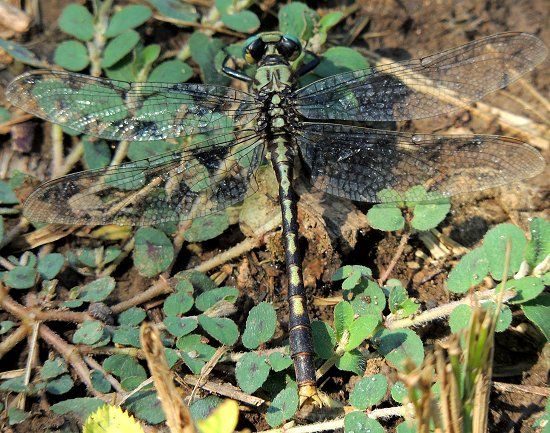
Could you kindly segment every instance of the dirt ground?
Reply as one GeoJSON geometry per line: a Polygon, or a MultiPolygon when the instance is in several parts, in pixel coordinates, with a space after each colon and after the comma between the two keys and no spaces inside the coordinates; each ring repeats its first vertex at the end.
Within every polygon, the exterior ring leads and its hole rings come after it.
{"type": "MultiPolygon", "coordinates": [[[[447,0],[360,0],[356,2],[306,2],[321,12],[352,5],[356,11],[330,33],[329,43],[335,45],[344,44],[398,59],[404,59],[433,53],[465,43],[480,37],[503,31],[523,31],[535,34],[550,47],[550,3],[546,0],[451,1],[447,0]]],[[[529,217],[546,215],[550,190],[548,169],[543,174],[504,191],[482,193],[455,202],[451,213],[442,225],[442,231],[466,247],[473,247],[492,225],[510,220],[526,229],[529,217]]],[[[346,249],[341,241],[320,244],[333,251],[320,253],[315,235],[304,235],[305,275],[309,296],[327,297],[339,294],[339,286],[330,283],[330,275],[341,264],[360,264],[372,267],[376,277],[387,267],[399,243],[399,237],[364,228],[357,235],[356,244],[346,249]]],[[[497,336],[497,347],[495,355],[495,380],[505,383],[539,387],[546,386],[548,378],[548,349],[535,330],[525,328],[524,318],[519,314],[514,316],[511,329],[497,336]]],[[[241,258],[230,267],[225,285],[236,285],[245,292],[253,280],[260,289],[248,291],[240,302],[242,310],[248,310],[256,303],[266,299],[277,304],[279,317],[283,319],[286,309],[284,293],[277,288],[286,286],[282,266],[263,264],[283,257],[277,250],[278,239],[274,239],[268,248],[260,248],[241,258]]],[[[426,249],[418,239],[413,237],[391,276],[400,279],[425,308],[431,308],[453,299],[443,285],[449,269],[457,262],[452,260],[424,266],[416,253],[426,249]]],[[[500,388],[493,391],[491,397],[490,432],[528,432],[533,418],[541,414],[546,399],[542,396],[531,392],[505,391],[500,388]]],[[[465,132],[507,134],[497,123],[475,118],[466,111],[460,111],[451,115],[423,121],[403,123],[399,128],[425,132],[465,132]]],[[[54,43],[64,38],[56,29],[56,21],[62,8],[71,2],[67,0],[41,0],[44,28],[31,36],[29,48],[42,53],[50,53],[54,43]]],[[[537,101],[521,84],[517,83],[505,91],[485,99],[487,103],[527,117],[537,119],[530,107],[537,107],[537,101]]],[[[203,244],[201,258],[205,259],[243,238],[236,225],[221,237],[203,244]]],[[[543,95],[549,97],[550,77],[547,60],[524,79],[543,95]]],[[[122,274],[117,276],[120,286],[118,296],[123,299],[148,286],[146,279],[122,274]]],[[[434,323],[416,330],[429,345],[447,334],[448,328],[442,323],[434,323]]],[[[13,428],[15,432],[42,431],[56,424],[55,418],[39,417],[13,428]]],[[[26,353],[0,361],[0,371],[23,367],[26,353]]],[[[337,398],[349,378],[340,376],[332,379],[328,387],[337,398]]],[[[41,164],[41,156],[37,154],[24,162],[32,170],[43,173],[47,164],[41,164]]],[[[331,320],[332,309],[314,306],[312,313],[313,318],[331,320]]],[[[260,429],[267,427],[263,418],[250,414],[245,416],[250,428],[260,429]]],[[[172,48],[185,37],[175,31],[167,43],[172,48]]],[[[302,205],[300,224],[303,229],[311,222],[302,205]]],[[[12,71],[6,70],[0,74],[1,82],[6,83],[12,71]]],[[[547,161],[550,155],[550,148],[540,148],[547,161]]],[[[35,404],[34,410],[39,414],[47,405],[35,404]]],[[[153,38],[154,28],[146,31],[153,38]]],[[[368,206],[357,206],[365,212],[368,206]]],[[[284,323],[280,337],[284,339],[284,323]]],[[[276,1],[271,10],[276,11],[276,1]]]]}

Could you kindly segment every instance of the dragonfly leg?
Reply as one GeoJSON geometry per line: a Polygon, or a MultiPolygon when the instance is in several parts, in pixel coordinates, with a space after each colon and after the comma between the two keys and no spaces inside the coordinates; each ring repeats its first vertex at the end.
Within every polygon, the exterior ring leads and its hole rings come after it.
{"type": "Polygon", "coordinates": [[[314,58],[306,64],[302,64],[296,71],[296,75],[299,77],[304,75],[310,72],[318,66],[320,62],[321,58],[314,53],[310,51],[306,51],[306,53],[312,55],[314,58]]]}
{"type": "Polygon", "coordinates": [[[227,65],[227,64],[232,57],[231,55],[227,55],[224,60],[222,64],[222,72],[231,77],[248,83],[252,82],[252,78],[247,75],[243,72],[232,68],[227,65]]]}
{"type": "Polygon", "coordinates": [[[294,363],[296,379],[301,403],[310,400],[317,404],[322,405],[316,385],[313,343],[310,320],[308,315],[306,294],[303,282],[302,267],[298,246],[298,232],[296,198],[291,184],[292,174],[292,157],[288,154],[284,138],[276,137],[271,155],[272,162],[279,185],[279,197],[282,214],[283,235],[285,248],[286,267],[288,279],[289,325],[289,335],[291,355],[294,363]]]}

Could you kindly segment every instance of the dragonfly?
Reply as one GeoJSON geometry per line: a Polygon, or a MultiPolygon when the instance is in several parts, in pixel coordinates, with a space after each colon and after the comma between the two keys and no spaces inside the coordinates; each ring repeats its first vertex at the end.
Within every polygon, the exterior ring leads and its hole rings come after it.
{"type": "Polygon", "coordinates": [[[362,202],[385,203],[415,199],[410,193],[412,186],[423,186],[416,200],[433,200],[507,184],[539,174],[545,163],[538,151],[518,139],[492,135],[438,135],[401,132],[371,128],[373,123],[427,118],[459,110],[452,97],[467,105],[511,83],[544,60],[548,50],[540,39],[527,33],[501,33],[426,57],[336,74],[300,87],[297,79],[315,69],[321,59],[311,53],[313,60],[296,65],[306,52],[296,36],[268,31],[248,38],[243,49],[244,61],[257,67],[253,75],[230,65],[229,55],[223,63],[223,73],[248,84],[248,91],[211,84],[181,83],[131,83],[59,71],[40,70],[22,74],[8,85],[6,95],[13,104],[34,115],[85,134],[117,141],[185,140],[176,150],[119,165],[73,173],[44,183],[26,199],[23,213],[29,220],[52,223],[96,225],[100,224],[151,225],[169,221],[183,221],[209,215],[241,202],[258,189],[256,173],[261,164],[272,164],[278,183],[288,286],[290,349],[301,401],[320,401],[316,382],[313,345],[298,239],[297,200],[293,187],[296,163],[313,187],[336,196],[362,202]]]}

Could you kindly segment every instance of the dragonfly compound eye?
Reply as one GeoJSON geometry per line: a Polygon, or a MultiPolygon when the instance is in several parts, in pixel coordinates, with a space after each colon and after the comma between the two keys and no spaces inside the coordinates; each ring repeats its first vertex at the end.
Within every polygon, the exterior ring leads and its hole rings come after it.
{"type": "Polygon", "coordinates": [[[281,38],[281,39],[277,44],[277,51],[284,57],[289,60],[294,60],[300,55],[301,51],[301,45],[298,39],[292,36],[286,35],[281,38]]]}
{"type": "Polygon", "coordinates": [[[255,37],[245,46],[243,51],[245,60],[250,64],[253,64],[259,61],[264,56],[266,49],[266,45],[264,41],[259,37],[255,37]]]}

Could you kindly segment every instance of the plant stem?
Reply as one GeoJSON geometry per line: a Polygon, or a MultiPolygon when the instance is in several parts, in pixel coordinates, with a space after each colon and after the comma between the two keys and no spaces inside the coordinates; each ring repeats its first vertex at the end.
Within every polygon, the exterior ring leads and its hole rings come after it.
{"type": "Polygon", "coordinates": [[[25,325],[21,325],[13,332],[6,338],[0,343],[0,361],[4,355],[10,351],[18,344],[28,335],[30,328],[25,325]]]}
{"type": "Polygon", "coordinates": [[[386,282],[397,263],[403,252],[407,244],[410,237],[410,232],[406,231],[402,236],[399,243],[398,247],[387,268],[379,279],[378,283],[381,287],[386,282]]]}
{"type": "MultiPolygon", "coordinates": [[[[415,326],[448,316],[454,309],[460,305],[467,304],[471,304],[475,300],[485,302],[494,298],[495,293],[495,289],[480,292],[476,292],[472,295],[476,298],[467,297],[461,300],[449,303],[426,311],[414,317],[395,320],[387,319],[384,325],[387,328],[392,330],[402,328],[406,328],[415,326]]],[[[503,300],[506,301],[514,297],[516,294],[514,290],[509,290],[503,293],[503,300]]]]}
{"type": "MultiPolygon", "coordinates": [[[[263,431],[259,433],[313,433],[325,431],[331,431],[344,428],[344,418],[340,418],[332,420],[306,425],[288,428],[280,428],[263,431]]],[[[367,416],[372,419],[388,418],[404,416],[407,408],[403,406],[393,407],[380,409],[376,409],[368,413],[367,416]]]]}

